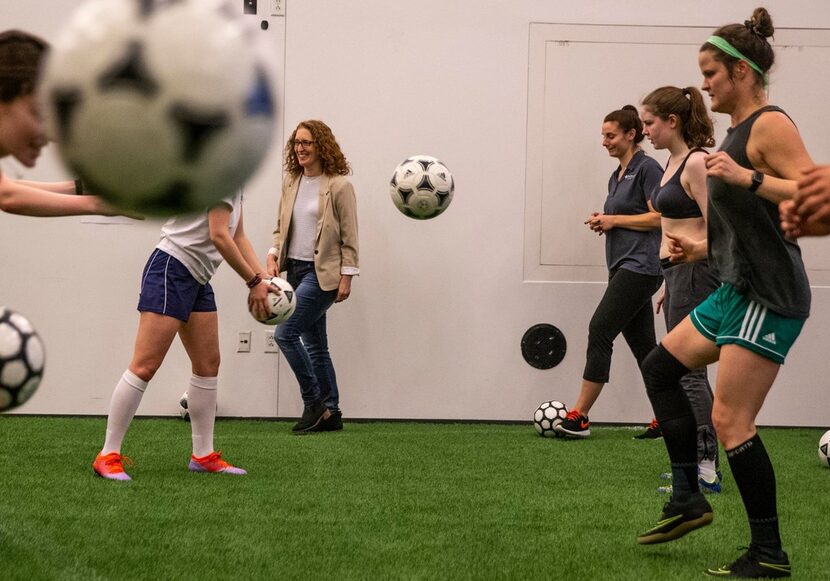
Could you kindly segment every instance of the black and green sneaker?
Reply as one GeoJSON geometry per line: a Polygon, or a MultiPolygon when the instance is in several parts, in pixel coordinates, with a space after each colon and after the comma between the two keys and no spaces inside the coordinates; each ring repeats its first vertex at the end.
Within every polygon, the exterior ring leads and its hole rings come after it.
{"type": "Polygon", "coordinates": [[[770,578],[791,577],[791,568],[786,553],[782,551],[781,557],[773,559],[763,555],[751,546],[740,548],[747,551],[731,564],[714,569],[708,569],[704,572],[710,576],[723,577],[750,578],[770,578]]]}
{"type": "Polygon", "coordinates": [[[637,537],[637,543],[642,544],[655,544],[675,540],[696,529],[710,524],[713,519],[713,510],[701,492],[696,492],[686,500],[679,502],[672,497],[664,506],[660,519],[655,526],[637,537]]]}

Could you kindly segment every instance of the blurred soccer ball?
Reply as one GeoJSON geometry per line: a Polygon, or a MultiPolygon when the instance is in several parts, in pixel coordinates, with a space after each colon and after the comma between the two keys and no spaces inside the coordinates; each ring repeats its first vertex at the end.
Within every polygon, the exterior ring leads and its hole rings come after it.
{"type": "Polygon", "coordinates": [[[269,305],[271,316],[259,322],[269,325],[276,325],[282,323],[292,316],[296,307],[296,296],[293,287],[285,280],[277,276],[266,281],[271,285],[277,288],[281,291],[279,294],[273,293],[268,294],[269,305]]]}
{"type": "Polygon", "coordinates": [[[6,411],[22,404],[30,398],[40,383],[44,370],[45,356],[43,344],[30,322],[23,316],[5,307],[0,307],[0,412],[6,411]]]}
{"type": "Polygon", "coordinates": [[[553,428],[562,422],[566,417],[567,413],[567,409],[565,405],[559,401],[553,400],[541,404],[534,414],[533,421],[535,429],[540,436],[547,437],[561,437],[553,428]]]}
{"type": "Polygon", "coordinates": [[[445,165],[434,157],[423,155],[417,155],[408,158],[398,165],[393,174],[390,184],[390,194],[395,205],[404,215],[416,219],[429,219],[437,216],[446,210],[452,199],[455,186],[453,176],[445,165]]]}
{"type": "Polygon", "coordinates": [[[820,439],[818,449],[818,454],[821,464],[826,467],[830,467],[830,430],[826,431],[820,439]]]}
{"type": "Polygon", "coordinates": [[[217,0],[91,0],[79,8],[53,45],[45,67],[41,95],[50,137],[56,139],[62,159],[92,193],[100,194],[116,206],[153,215],[165,216],[202,210],[222,198],[233,194],[261,163],[270,142],[274,123],[274,106],[267,76],[241,18],[224,2],[217,0]]]}

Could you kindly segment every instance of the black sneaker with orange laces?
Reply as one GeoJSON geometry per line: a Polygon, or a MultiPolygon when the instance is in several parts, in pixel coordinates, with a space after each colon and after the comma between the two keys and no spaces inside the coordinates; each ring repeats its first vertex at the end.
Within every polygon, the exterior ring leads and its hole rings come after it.
{"type": "Polygon", "coordinates": [[[555,432],[569,438],[586,438],[590,436],[590,423],[588,417],[582,414],[576,409],[572,409],[567,413],[566,417],[561,423],[554,427],[555,432]]]}
{"type": "Polygon", "coordinates": [[[644,432],[633,437],[633,439],[644,440],[649,440],[663,438],[662,429],[656,419],[653,419],[644,432]]]}

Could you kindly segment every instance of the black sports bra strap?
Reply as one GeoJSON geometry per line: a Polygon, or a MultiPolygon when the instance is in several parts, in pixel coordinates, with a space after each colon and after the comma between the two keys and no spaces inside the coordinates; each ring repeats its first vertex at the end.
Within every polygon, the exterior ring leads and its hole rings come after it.
{"type": "MultiPolygon", "coordinates": [[[[681,164],[678,168],[678,171],[682,171],[687,161],[692,154],[698,152],[703,152],[709,154],[708,150],[701,147],[695,147],[689,151],[681,164]]],[[[670,156],[664,168],[664,171],[668,169],[671,160],[670,156]]]]}

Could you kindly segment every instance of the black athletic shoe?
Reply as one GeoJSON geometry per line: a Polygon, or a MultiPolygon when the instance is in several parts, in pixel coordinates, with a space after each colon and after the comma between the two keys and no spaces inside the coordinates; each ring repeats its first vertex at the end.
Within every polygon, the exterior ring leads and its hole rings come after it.
{"type": "Polygon", "coordinates": [[[331,413],[322,402],[318,401],[305,407],[301,418],[292,428],[292,432],[299,434],[315,431],[321,422],[329,418],[331,413]]]}
{"type": "Polygon", "coordinates": [[[714,569],[708,569],[704,572],[710,576],[748,578],[768,578],[791,577],[791,568],[786,553],[782,552],[782,558],[772,559],[766,557],[750,546],[743,555],[731,564],[714,569]]]}
{"type": "Polygon", "coordinates": [[[583,415],[575,409],[568,412],[565,419],[553,428],[557,433],[570,438],[586,438],[590,436],[590,423],[588,417],[583,415]]]}
{"type": "Polygon", "coordinates": [[[644,440],[649,440],[663,438],[662,429],[656,419],[653,419],[644,432],[633,437],[633,439],[644,440]]]}
{"type": "Polygon", "coordinates": [[[333,411],[328,419],[321,421],[318,427],[319,427],[320,431],[339,431],[343,429],[342,412],[338,410],[339,411],[333,411]]]}
{"type": "Polygon", "coordinates": [[[713,512],[710,505],[701,492],[693,493],[685,502],[678,502],[672,497],[664,506],[662,515],[654,527],[636,537],[639,544],[655,544],[670,541],[681,537],[695,529],[705,526],[711,523],[713,519],[713,512]]]}

